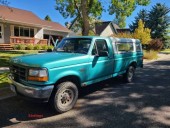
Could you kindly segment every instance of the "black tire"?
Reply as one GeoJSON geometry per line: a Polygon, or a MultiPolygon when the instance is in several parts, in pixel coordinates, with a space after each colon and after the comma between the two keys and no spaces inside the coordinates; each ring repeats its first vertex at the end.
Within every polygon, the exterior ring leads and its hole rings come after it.
{"type": "Polygon", "coordinates": [[[55,86],[57,87],[56,90],[55,89],[54,94],[52,95],[50,103],[53,109],[58,113],[63,113],[68,111],[72,109],[76,103],[78,96],[78,89],[76,85],[74,83],[70,82],[63,82],[58,85],[55,86]]]}
{"type": "Polygon", "coordinates": [[[125,74],[123,75],[125,82],[130,83],[133,81],[135,71],[135,67],[133,66],[129,66],[125,74]]]}

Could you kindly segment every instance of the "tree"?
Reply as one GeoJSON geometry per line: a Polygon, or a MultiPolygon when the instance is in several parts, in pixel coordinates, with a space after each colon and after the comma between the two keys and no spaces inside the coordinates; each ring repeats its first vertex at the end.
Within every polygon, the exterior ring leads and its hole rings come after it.
{"type": "Polygon", "coordinates": [[[170,25],[169,25],[166,31],[166,32],[168,34],[164,35],[165,42],[164,40],[164,47],[162,48],[170,48],[170,25]]]}
{"type": "Polygon", "coordinates": [[[94,18],[99,19],[101,15],[103,10],[101,2],[97,0],[56,0],[56,10],[57,10],[61,13],[64,18],[68,18],[68,17],[72,18],[76,18],[77,20],[78,25],[81,27],[82,31],[82,35],[88,35],[89,33],[90,28],[91,30],[91,25],[90,21],[92,20],[91,17],[94,18]]]}
{"type": "Polygon", "coordinates": [[[0,0],[0,5],[3,5],[8,6],[9,2],[6,0],[0,0]]]}
{"type": "Polygon", "coordinates": [[[156,3],[158,4],[154,5],[149,13],[149,17],[148,26],[151,30],[151,36],[153,39],[160,38],[161,38],[163,42],[166,40],[165,37],[167,34],[167,29],[170,24],[170,17],[168,15],[169,11],[170,13],[170,8],[169,8],[164,4],[156,3]]]}
{"type": "Polygon", "coordinates": [[[138,24],[138,28],[135,29],[133,36],[133,37],[142,41],[140,42],[144,45],[149,44],[149,42],[151,39],[150,32],[152,31],[150,29],[143,27],[145,26],[142,20],[139,20],[138,24]]]}
{"type": "Polygon", "coordinates": [[[136,21],[132,22],[133,23],[129,25],[130,31],[133,32],[134,32],[137,27],[138,27],[138,23],[140,19],[145,23],[145,27],[147,27],[148,19],[148,14],[147,10],[143,9],[142,10],[141,9],[135,18],[135,20],[136,21]]]}
{"type": "Polygon", "coordinates": [[[47,16],[43,19],[45,20],[50,21],[52,21],[49,15],[45,15],[47,16]]]}
{"type": "Polygon", "coordinates": [[[150,2],[150,0],[111,0],[111,5],[109,7],[109,14],[115,14],[117,19],[118,19],[119,23],[119,25],[122,29],[123,28],[126,26],[126,17],[130,16],[135,9],[137,5],[140,5],[145,6],[149,4],[150,2]]]}

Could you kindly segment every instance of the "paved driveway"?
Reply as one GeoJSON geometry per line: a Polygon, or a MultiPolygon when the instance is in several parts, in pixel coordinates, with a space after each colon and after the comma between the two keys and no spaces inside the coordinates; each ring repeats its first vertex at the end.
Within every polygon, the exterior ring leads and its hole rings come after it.
{"type": "Polygon", "coordinates": [[[59,128],[62,127],[70,127],[74,128],[85,127],[127,128],[147,128],[145,127],[154,128],[162,128],[170,127],[170,57],[165,60],[160,60],[160,61],[145,65],[144,69],[136,71],[136,77],[133,83],[127,84],[123,83],[121,77],[116,78],[105,81],[83,89],[83,91],[74,109],[64,114],[56,115],[51,111],[47,104],[39,104],[21,100],[17,97],[15,97],[0,101],[0,127],[5,127],[30,128],[53,127],[59,128]]]}

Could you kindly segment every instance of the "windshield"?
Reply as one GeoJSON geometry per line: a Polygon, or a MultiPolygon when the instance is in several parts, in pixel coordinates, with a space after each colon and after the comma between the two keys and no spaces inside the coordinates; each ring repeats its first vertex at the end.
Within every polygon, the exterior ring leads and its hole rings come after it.
{"type": "Polygon", "coordinates": [[[86,54],[88,53],[91,42],[91,39],[89,38],[67,38],[63,40],[57,45],[57,47],[55,49],[55,51],[62,52],[79,53],[82,54],[86,54]]]}

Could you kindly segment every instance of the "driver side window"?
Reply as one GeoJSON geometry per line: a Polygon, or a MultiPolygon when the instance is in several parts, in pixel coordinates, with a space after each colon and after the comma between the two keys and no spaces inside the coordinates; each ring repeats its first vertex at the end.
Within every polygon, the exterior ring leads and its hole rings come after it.
{"type": "Polygon", "coordinates": [[[92,50],[92,55],[100,54],[98,53],[100,52],[108,52],[108,47],[106,41],[102,39],[97,39],[99,40],[96,40],[92,50]]]}

